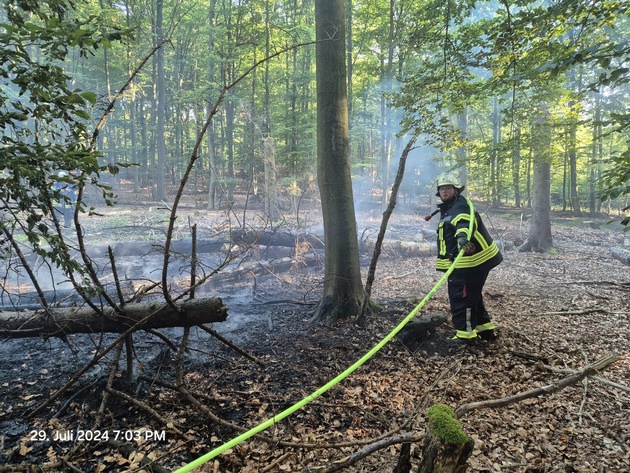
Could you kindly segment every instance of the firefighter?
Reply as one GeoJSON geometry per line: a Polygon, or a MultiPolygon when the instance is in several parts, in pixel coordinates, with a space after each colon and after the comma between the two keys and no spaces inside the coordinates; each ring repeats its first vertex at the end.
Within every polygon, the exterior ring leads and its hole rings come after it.
{"type": "Polygon", "coordinates": [[[438,271],[446,272],[462,248],[465,253],[458,261],[448,279],[448,292],[451,311],[452,322],[456,332],[451,342],[457,344],[474,344],[479,338],[493,342],[497,338],[496,327],[485,308],[482,291],[490,270],[502,262],[503,258],[498,247],[488,233],[479,214],[475,211],[472,234],[468,233],[472,203],[461,194],[465,187],[453,174],[447,173],[438,177],[436,194],[443,202],[437,205],[441,216],[438,228],[438,254],[436,267],[438,271]]]}

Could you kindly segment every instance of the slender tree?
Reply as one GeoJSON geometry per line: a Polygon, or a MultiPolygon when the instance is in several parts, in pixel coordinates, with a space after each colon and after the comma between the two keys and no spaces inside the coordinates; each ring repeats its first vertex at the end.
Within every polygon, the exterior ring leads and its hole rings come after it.
{"type": "MultiPolygon", "coordinates": [[[[155,57],[156,62],[157,96],[157,132],[155,136],[157,147],[157,160],[155,198],[161,200],[166,200],[165,182],[166,164],[165,116],[166,112],[166,88],[164,72],[164,49],[160,48],[155,57]]],[[[155,21],[156,39],[156,44],[160,44],[164,41],[163,24],[163,0],[156,0],[156,17],[155,21]]]]}
{"type": "Polygon", "coordinates": [[[540,111],[535,117],[535,121],[533,125],[532,136],[534,153],[533,166],[532,221],[527,241],[519,249],[523,251],[534,251],[541,252],[551,248],[553,243],[551,230],[550,213],[551,156],[552,134],[551,130],[550,115],[545,105],[541,107],[540,111]]]}

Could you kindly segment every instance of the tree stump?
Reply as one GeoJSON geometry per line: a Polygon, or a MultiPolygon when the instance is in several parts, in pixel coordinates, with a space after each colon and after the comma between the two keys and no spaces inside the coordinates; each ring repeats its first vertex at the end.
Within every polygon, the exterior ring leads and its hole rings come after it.
{"type": "Polygon", "coordinates": [[[447,322],[447,315],[444,313],[436,313],[417,318],[411,321],[397,334],[397,338],[409,349],[413,351],[417,350],[422,343],[426,339],[435,332],[438,326],[447,322]]]}
{"type": "Polygon", "coordinates": [[[464,433],[458,420],[455,419],[453,409],[443,404],[437,404],[428,409],[427,433],[423,445],[423,460],[417,471],[421,473],[464,473],[467,469],[467,460],[473,451],[473,441],[464,433]]]}

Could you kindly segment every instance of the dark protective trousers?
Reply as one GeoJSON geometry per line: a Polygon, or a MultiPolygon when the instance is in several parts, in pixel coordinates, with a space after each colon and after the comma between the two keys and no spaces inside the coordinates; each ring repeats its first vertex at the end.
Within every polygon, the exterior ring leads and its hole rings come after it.
{"type": "Polygon", "coordinates": [[[476,327],[491,321],[490,317],[484,305],[482,293],[483,288],[489,273],[490,272],[481,270],[462,274],[451,275],[448,280],[448,292],[451,310],[452,321],[455,329],[459,332],[466,332],[472,335],[476,327]]]}

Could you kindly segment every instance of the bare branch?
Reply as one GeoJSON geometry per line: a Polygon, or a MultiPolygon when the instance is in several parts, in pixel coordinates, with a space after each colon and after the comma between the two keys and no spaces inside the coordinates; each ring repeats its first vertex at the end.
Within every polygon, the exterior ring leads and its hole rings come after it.
{"type": "Polygon", "coordinates": [[[611,355],[587,366],[581,370],[552,384],[543,386],[508,397],[500,399],[476,402],[465,404],[456,409],[455,414],[455,418],[460,418],[469,411],[480,409],[503,407],[535,397],[548,394],[553,394],[579,382],[586,377],[595,375],[601,370],[620,359],[619,355],[611,355]]]}

